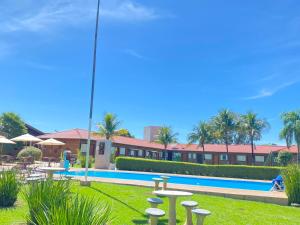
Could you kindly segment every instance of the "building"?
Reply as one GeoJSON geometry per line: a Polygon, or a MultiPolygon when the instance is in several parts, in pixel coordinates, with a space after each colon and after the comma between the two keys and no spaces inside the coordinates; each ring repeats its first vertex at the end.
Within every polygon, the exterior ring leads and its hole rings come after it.
{"type": "Polygon", "coordinates": [[[144,140],[151,142],[154,142],[157,138],[157,136],[161,127],[159,126],[148,126],[144,128],[144,140]]]}
{"type": "MultiPolygon", "coordinates": [[[[197,145],[193,144],[170,144],[166,150],[168,160],[198,163],[217,164],[243,164],[248,165],[252,164],[251,157],[252,159],[251,146],[249,145],[229,145],[228,154],[227,154],[225,145],[219,144],[206,144],[203,149],[197,145]]],[[[125,156],[156,159],[163,159],[163,152],[165,150],[163,145],[145,140],[133,138],[116,136],[112,138],[112,146],[117,156],[125,156]]],[[[64,149],[70,150],[76,155],[80,149],[84,153],[87,147],[87,140],[88,134],[87,130],[81,129],[74,129],[50,134],[45,134],[37,137],[43,139],[54,138],[67,144],[64,146],[59,146],[54,148],[50,147],[45,147],[44,152],[44,156],[49,156],[58,157],[61,151],[66,150],[64,149]]],[[[267,145],[256,145],[254,151],[255,165],[264,165],[270,155],[276,154],[286,148],[285,146],[267,145]]],[[[92,133],[91,147],[90,154],[95,155],[96,143],[99,140],[103,140],[103,137],[92,133]]]]}
{"type": "Polygon", "coordinates": [[[27,127],[27,132],[32,135],[35,136],[39,136],[44,134],[45,133],[32,126],[26,123],[25,122],[26,129],[27,127]]]}
{"type": "MultiPolygon", "coordinates": [[[[52,138],[56,139],[66,144],[63,146],[42,146],[43,154],[44,157],[59,157],[62,151],[65,150],[69,150],[73,152],[71,153],[77,154],[80,150],[81,152],[85,152],[87,148],[87,144],[88,134],[87,130],[77,128],[75,129],[52,133],[44,134],[37,137],[44,140],[51,138],[52,138]]],[[[96,141],[98,140],[93,137],[91,138],[91,142],[90,155],[94,155],[95,151],[96,141]]]]}

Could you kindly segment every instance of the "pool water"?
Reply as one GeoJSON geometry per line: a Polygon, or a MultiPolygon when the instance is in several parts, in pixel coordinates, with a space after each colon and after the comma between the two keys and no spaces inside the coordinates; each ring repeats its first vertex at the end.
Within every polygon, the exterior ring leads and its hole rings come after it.
{"type": "MultiPolygon", "coordinates": [[[[268,191],[270,190],[272,186],[271,182],[248,181],[246,180],[235,180],[216,178],[189,177],[181,176],[170,176],[169,183],[179,184],[183,184],[199,186],[205,186],[223,188],[229,188],[249,190],[268,191]]],[[[91,170],[87,172],[89,177],[109,178],[120,179],[131,180],[152,181],[152,178],[158,178],[162,175],[157,174],[141,173],[122,172],[114,171],[95,171],[91,170]]],[[[84,176],[84,171],[69,171],[67,172],[61,172],[61,174],[69,175],[74,176],[84,176]]]]}

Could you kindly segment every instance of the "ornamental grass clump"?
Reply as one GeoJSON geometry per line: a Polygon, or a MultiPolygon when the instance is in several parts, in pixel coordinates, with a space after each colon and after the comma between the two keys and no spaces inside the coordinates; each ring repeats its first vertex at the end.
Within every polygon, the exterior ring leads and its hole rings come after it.
{"type": "Polygon", "coordinates": [[[71,195],[70,186],[70,181],[55,181],[48,179],[40,182],[34,182],[27,185],[24,189],[24,197],[28,205],[29,212],[27,218],[28,224],[37,224],[37,218],[41,219],[41,216],[47,216],[49,212],[46,210],[53,209],[53,207],[58,207],[64,204],[68,199],[71,195]]]}
{"type": "Polygon", "coordinates": [[[29,213],[27,217],[27,223],[31,225],[82,225],[80,224],[89,225],[103,225],[108,224],[110,212],[110,207],[92,199],[72,194],[70,188],[71,184],[70,181],[55,181],[48,179],[44,181],[31,183],[25,189],[24,196],[29,208],[29,213]]]}
{"type": "Polygon", "coordinates": [[[40,206],[43,212],[47,212],[41,214],[39,210],[36,214],[35,212],[36,225],[47,225],[51,224],[56,225],[56,224],[63,225],[105,225],[109,222],[110,208],[108,205],[102,204],[98,201],[94,201],[93,199],[80,196],[76,195],[71,198],[67,201],[63,202],[62,205],[57,206],[57,205],[46,206],[42,204],[40,206]]]}
{"type": "Polygon", "coordinates": [[[18,194],[20,190],[20,184],[18,180],[17,179],[16,173],[13,171],[3,171],[1,172],[0,173],[0,207],[10,207],[14,205],[17,199],[18,194]]]}
{"type": "Polygon", "coordinates": [[[293,203],[297,203],[300,204],[300,170],[299,166],[295,165],[290,165],[282,171],[283,181],[284,179],[285,190],[288,197],[289,203],[289,204],[293,203]]]}

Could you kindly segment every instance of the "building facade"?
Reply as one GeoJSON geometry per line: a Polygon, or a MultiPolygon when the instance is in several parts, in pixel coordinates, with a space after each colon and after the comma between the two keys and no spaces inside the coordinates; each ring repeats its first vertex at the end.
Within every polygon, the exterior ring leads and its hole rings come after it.
{"type": "MultiPolygon", "coordinates": [[[[252,165],[252,151],[250,145],[229,145],[227,154],[226,150],[226,146],[221,144],[206,144],[203,148],[193,144],[170,144],[165,150],[163,145],[146,140],[117,136],[112,138],[112,148],[116,156],[122,156],[146,158],[160,160],[165,159],[164,154],[166,151],[166,156],[167,160],[197,163],[218,164],[231,164],[252,165]]],[[[42,135],[38,138],[44,139],[53,138],[63,142],[67,145],[54,148],[50,147],[46,147],[43,151],[45,156],[58,157],[63,150],[70,150],[73,154],[77,154],[80,151],[84,153],[87,147],[87,141],[88,131],[81,129],[75,129],[71,130],[42,135]]],[[[257,145],[254,149],[254,165],[266,165],[270,161],[269,165],[272,165],[272,159],[277,155],[279,151],[286,150],[286,146],[266,145],[257,145]]],[[[103,139],[103,138],[93,133],[91,143],[90,154],[94,156],[96,147],[96,142],[103,139]]]]}

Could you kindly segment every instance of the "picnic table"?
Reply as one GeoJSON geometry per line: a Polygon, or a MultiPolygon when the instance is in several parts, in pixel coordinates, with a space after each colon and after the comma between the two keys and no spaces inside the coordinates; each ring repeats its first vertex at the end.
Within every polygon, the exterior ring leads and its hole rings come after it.
{"type": "Polygon", "coordinates": [[[48,178],[52,178],[51,179],[53,178],[53,174],[56,172],[60,172],[65,171],[65,168],[57,167],[39,167],[39,170],[43,171],[47,173],[48,178]]]}
{"type": "Polygon", "coordinates": [[[180,191],[164,190],[159,190],[157,191],[153,191],[153,194],[160,196],[168,197],[169,201],[169,216],[168,225],[176,225],[176,203],[177,197],[183,197],[192,196],[193,194],[189,192],[180,191]]]}

